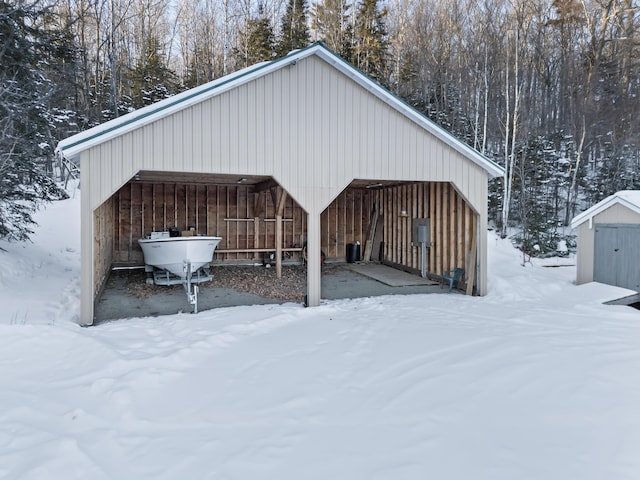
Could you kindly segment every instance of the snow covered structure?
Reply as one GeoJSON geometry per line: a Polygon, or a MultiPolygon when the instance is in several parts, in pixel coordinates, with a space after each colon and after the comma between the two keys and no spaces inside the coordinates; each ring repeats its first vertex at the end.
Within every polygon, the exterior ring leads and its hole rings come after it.
{"type": "Polygon", "coordinates": [[[78,160],[81,166],[82,216],[82,323],[91,324],[95,302],[114,263],[139,264],[142,259],[136,239],[147,231],[194,226],[198,232],[224,237],[215,258],[248,258],[263,251],[297,251],[306,243],[308,305],[317,306],[321,298],[321,251],[339,259],[347,242],[362,241],[366,255],[405,269],[417,269],[419,249],[412,239],[412,219],[430,218],[429,274],[439,275],[449,268],[466,267],[467,280],[475,294],[485,295],[487,287],[487,247],[486,242],[488,178],[503,175],[503,169],[431,121],[318,42],[272,62],[255,65],[134,112],[61,141],[56,150],[67,158],[78,160]]]}
{"type": "Polygon", "coordinates": [[[640,191],[619,191],[596,204],[572,220],[571,227],[577,230],[577,283],[581,284],[594,281],[640,291],[640,191]]]}

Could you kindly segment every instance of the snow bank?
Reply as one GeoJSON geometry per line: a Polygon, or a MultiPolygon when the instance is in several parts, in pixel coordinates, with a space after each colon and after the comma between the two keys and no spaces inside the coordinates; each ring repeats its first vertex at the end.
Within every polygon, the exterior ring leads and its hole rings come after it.
{"type": "Polygon", "coordinates": [[[32,238],[32,242],[25,243],[0,241],[0,307],[0,323],[19,324],[53,324],[60,321],[64,323],[69,321],[76,322],[79,315],[80,237],[80,195],[78,190],[72,189],[70,193],[71,199],[53,202],[34,214],[34,218],[38,225],[32,238]]]}
{"type": "Polygon", "coordinates": [[[0,255],[3,310],[9,313],[0,324],[0,478],[21,479],[87,478],[96,479],[343,479],[348,480],[445,478],[450,479],[633,479],[640,474],[640,381],[640,312],[627,307],[601,305],[602,301],[624,296],[628,291],[598,284],[574,286],[575,267],[547,268],[535,262],[522,268],[517,250],[490,234],[490,292],[483,298],[446,294],[380,297],[327,302],[310,310],[293,304],[218,309],[202,313],[117,321],[86,329],[76,326],[78,259],[77,225],[73,223],[77,199],[53,204],[39,218],[41,226],[32,246],[1,245],[12,253],[0,255]]]}

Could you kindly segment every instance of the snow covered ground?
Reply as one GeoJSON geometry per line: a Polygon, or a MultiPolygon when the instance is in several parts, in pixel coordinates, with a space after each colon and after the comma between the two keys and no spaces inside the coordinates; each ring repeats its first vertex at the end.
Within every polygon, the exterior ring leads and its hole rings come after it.
{"type": "Polygon", "coordinates": [[[490,294],[480,299],[449,294],[381,297],[329,302],[310,310],[298,305],[240,307],[154,318],[133,318],[84,329],[75,324],[79,310],[79,203],[77,198],[52,204],[37,216],[40,225],[32,245],[0,243],[0,255],[0,479],[276,479],[280,480],[473,479],[640,479],[640,312],[628,307],[602,305],[602,301],[626,296],[629,291],[598,284],[574,286],[574,267],[545,268],[536,263],[522,268],[517,250],[490,234],[490,294]]]}

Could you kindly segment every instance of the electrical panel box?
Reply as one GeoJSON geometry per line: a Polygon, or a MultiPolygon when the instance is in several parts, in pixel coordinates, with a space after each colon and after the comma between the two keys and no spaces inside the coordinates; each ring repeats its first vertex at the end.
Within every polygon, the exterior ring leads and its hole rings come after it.
{"type": "Polygon", "coordinates": [[[427,246],[432,246],[430,239],[430,218],[414,218],[412,226],[412,243],[416,246],[424,242],[427,246]]]}

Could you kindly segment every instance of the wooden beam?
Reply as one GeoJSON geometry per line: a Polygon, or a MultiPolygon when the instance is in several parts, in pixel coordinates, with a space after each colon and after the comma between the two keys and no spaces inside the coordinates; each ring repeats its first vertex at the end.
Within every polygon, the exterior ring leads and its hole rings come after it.
{"type": "Polygon", "coordinates": [[[277,182],[273,179],[269,179],[255,184],[254,189],[255,192],[263,192],[269,190],[274,187],[278,186],[277,182]]]}
{"type": "Polygon", "coordinates": [[[363,261],[367,262],[371,260],[371,255],[373,247],[373,243],[377,226],[379,205],[378,204],[378,200],[374,198],[374,205],[373,212],[371,216],[370,226],[369,230],[365,244],[365,248],[364,252],[363,261]]]}
{"type": "Polygon", "coordinates": [[[281,217],[283,216],[287,198],[287,193],[282,187],[278,188],[278,196],[276,206],[276,215],[281,217]]]}
{"type": "MultiPolygon", "coordinates": [[[[275,250],[272,248],[240,248],[224,249],[220,249],[216,248],[214,252],[216,254],[246,253],[263,253],[272,252],[275,250]]],[[[283,248],[282,251],[285,252],[301,252],[303,248],[297,247],[292,247],[290,248],[283,248]]]]}
{"type": "Polygon", "coordinates": [[[264,191],[254,192],[254,204],[253,213],[255,218],[259,218],[264,217],[265,213],[265,204],[264,191]]]}
{"type": "Polygon", "coordinates": [[[277,211],[278,199],[278,192],[279,188],[277,184],[273,186],[269,189],[269,190],[271,197],[272,202],[274,207],[274,211],[277,211]]]}

